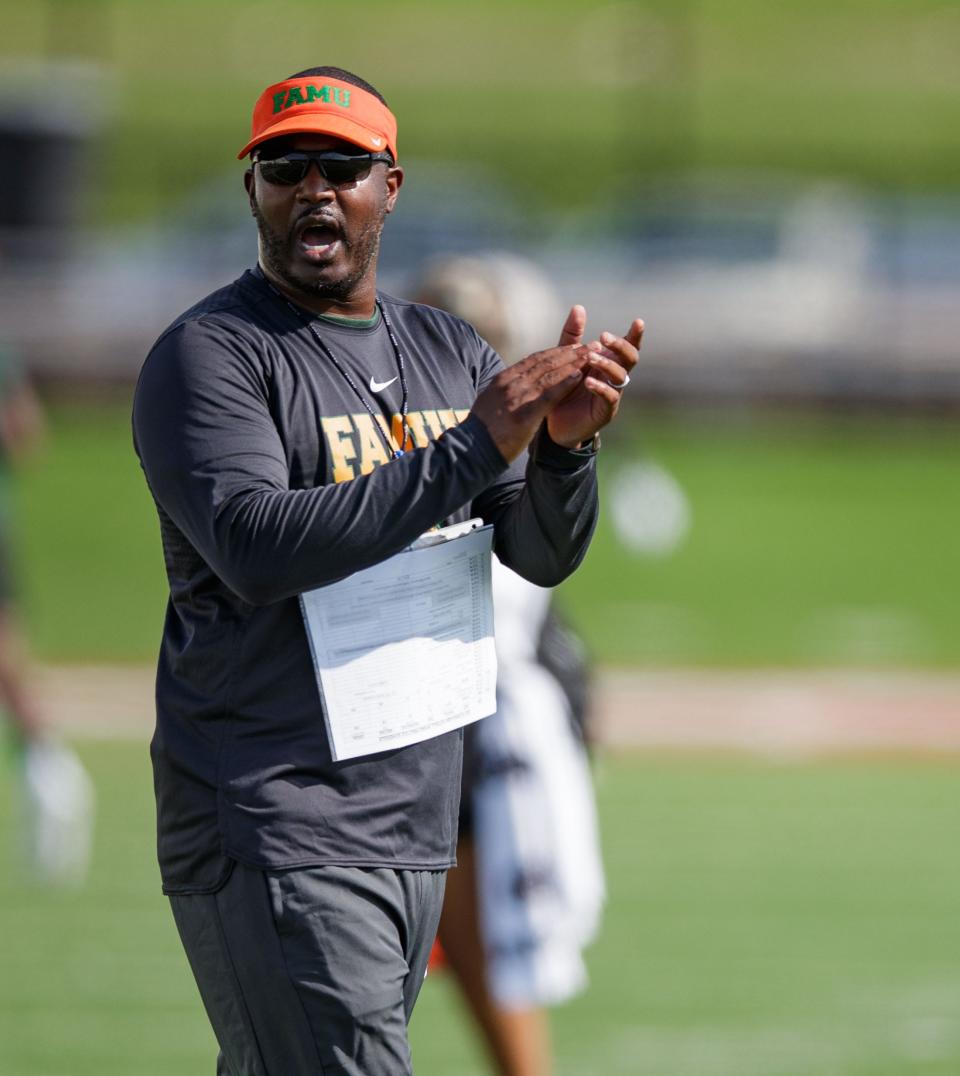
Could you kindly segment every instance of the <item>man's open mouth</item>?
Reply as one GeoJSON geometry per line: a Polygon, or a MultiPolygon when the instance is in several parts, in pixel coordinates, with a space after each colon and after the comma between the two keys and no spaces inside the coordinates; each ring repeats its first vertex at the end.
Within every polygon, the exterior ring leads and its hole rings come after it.
{"type": "Polygon", "coordinates": [[[341,238],[340,228],[334,224],[329,224],[309,224],[302,229],[299,234],[299,243],[301,248],[308,256],[321,257],[329,255],[341,238]]]}

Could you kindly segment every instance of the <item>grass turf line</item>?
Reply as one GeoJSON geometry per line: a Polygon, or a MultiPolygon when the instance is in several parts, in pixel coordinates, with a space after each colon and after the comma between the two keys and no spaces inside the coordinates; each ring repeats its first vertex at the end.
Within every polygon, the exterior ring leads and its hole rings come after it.
{"type": "MultiPolygon", "coordinates": [[[[561,1076],[597,1071],[626,1076],[946,1076],[960,1067],[960,938],[956,922],[960,877],[952,841],[960,823],[956,763],[880,762],[774,765],[745,760],[628,755],[609,758],[601,766],[599,798],[611,897],[602,935],[589,954],[590,992],[553,1014],[561,1076]]],[[[153,856],[153,808],[145,744],[80,742],[79,749],[98,786],[100,813],[93,874],[87,889],[73,895],[35,891],[9,866],[12,859],[12,770],[5,767],[0,790],[0,926],[4,940],[4,974],[0,979],[0,1071],[16,1076],[200,1076],[211,1071],[215,1048],[160,888],[153,856]]],[[[418,1076],[471,1076],[485,1071],[458,1012],[449,981],[438,975],[424,986],[411,1031],[418,1076]]]]}
{"type": "MultiPolygon", "coordinates": [[[[598,659],[607,664],[635,665],[950,667],[960,652],[960,631],[952,598],[960,589],[960,565],[952,552],[960,525],[960,504],[954,494],[960,447],[948,424],[793,416],[730,423],[704,416],[641,415],[621,419],[622,429],[610,432],[600,455],[602,492],[618,466],[646,454],[666,466],[682,484],[691,502],[693,523],[688,539],[671,557],[653,559],[633,556],[619,543],[605,511],[586,562],[561,589],[561,597],[598,659]]],[[[33,648],[46,661],[154,661],[162,629],[166,591],[155,511],[133,453],[127,405],[74,405],[54,409],[49,447],[20,477],[16,499],[23,598],[33,648]]]]}

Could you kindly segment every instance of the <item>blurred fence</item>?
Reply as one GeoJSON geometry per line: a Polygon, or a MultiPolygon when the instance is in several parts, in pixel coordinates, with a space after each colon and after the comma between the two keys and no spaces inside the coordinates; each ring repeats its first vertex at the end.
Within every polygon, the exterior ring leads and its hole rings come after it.
{"type": "MultiPolygon", "coordinates": [[[[402,292],[426,259],[435,254],[497,248],[522,252],[542,263],[566,301],[586,304],[594,327],[618,328],[627,311],[642,314],[650,324],[643,373],[647,389],[668,396],[732,400],[771,398],[956,406],[960,399],[960,199],[866,195],[844,186],[774,184],[743,176],[664,187],[646,186],[611,210],[542,216],[523,214],[495,184],[482,185],[450,169],[409,162],[404,204],[387,224],[381,278],[387,290],[402,292]]],[[[119,230],[77,233],[62,229],[19,229],[0,241],[11,255],[0,267],[0,315],[6,336],[45,380],[130,380],[158,332],[184,308],[256,260],[255,232],[240,187],[238,169],[203,189],[176,215],[119,230]]]]}
{"type": "Polygon", "coordinates": [[[725,401],[774,398],[955,408],[960,399],[960,150],[953,134],[960,119],[960,11],[937,0],[895,0],[880,6],[845,0],[826,6],[753,0],[594,0],[546,5],[536,0],[449,5],[429,0],[409,8],[372,0],[362,26],[347,9],[316,12],[279,0],[267,11],[251,0],[205,0],[151,8],[129,0],[39,0],[5,10],[0,55],[0,332],[47,381],[129,381],[157,333],[180,311],[254,261],[256,240],[232,154],[255,94],[268,80],[310,63],[339,61],[381,81],[400,117],[407,184],[384,238],[381,283],[401,293],[429,255],[497,248],[523,253],[545,266],[565,300],[586,303],[593,327],[616,327],[628,313],[641,313],[650,325],[642,374],[648,394],[725,401]]]}

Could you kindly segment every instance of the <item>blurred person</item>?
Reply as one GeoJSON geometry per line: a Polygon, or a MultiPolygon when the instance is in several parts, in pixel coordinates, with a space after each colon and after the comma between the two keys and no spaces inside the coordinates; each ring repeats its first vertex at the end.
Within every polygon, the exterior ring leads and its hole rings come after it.
{"type": "Polygon", "coordinates": [[[74,885],[82,882],[87,874],[92,845],[94,798],[93,786],[77,756],[54,734],[30,685],[28,675],[27,648],[16,616],[12,544],[12,500],[10,486],[12,467],[37,447],[45,428],[40,404],[12,349],[0,343],[0,701],[12,727],[21,769],[21,811],[24,849],[30,869],[39,881],[52,884],[74,885]]]}
{"type": "MultiPolygon", "coordinates": [[[[439,934],[443,954],[458,983],[500,1076],[545,1076],[553,1070],[546,1007],[568,1001],[585,987],[586,975],[581,953],[598,928],[605,888],[585,738],[588,671],[581,642],[556,616],[550,590],[529,582],[494,559],[493,587],[498,668],[496,714],[464,729],[464,768],[456,868],[448,876],[439,934]]],[[[471,323],[508,364],[517,361],[558,322],[559,303],[548,281],[532,263],[508,254],[442,259],[431,265],[413,289],[416,300],[446,310],[471,323]]]]}
{"type": "MultiPolygon", "coordinates": [[[[597,520],[595,436],[614,416],[638,355],[642,322],[591,347],[582,344],[585,310],[573,308],[557,345],[507,368],[472,328],[451,315],[390,297],[376,288],[381,226],[396,204],[404,174],[397,162],[395,118],[375,87],[342,68],[318,66],[268,87],[255,103],[244,183],[259,235],[259,264],[182,315],[162,334],[145,361],[134,398],[134,442],[158,511],[170,592],[157,678],[157,728],[152,742],[162,882],[218,1043],[220,1076],[297,1076],[315,1072],[394,1076],[412,1071],[406,1030],[436,932],[446,871],[454,862],[463,729],[341,762],[334,760],[299,596],[391,558],[432,527],[479,516],[494,526],[494,548],[505,563],[541,585],[553,585],[577,567],[597,520]]],[[[392,698],[380,691],[370,706],[390,709],[392,698]]]]}

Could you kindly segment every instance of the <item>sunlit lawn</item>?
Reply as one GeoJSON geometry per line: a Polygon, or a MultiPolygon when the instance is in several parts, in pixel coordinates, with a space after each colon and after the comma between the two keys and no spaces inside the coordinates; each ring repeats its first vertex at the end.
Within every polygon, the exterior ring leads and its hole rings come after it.
{"type": "MultiPolygon", "coordinates": [[[[958,662],[960,625],[955,613],[955,595],[960,592],[960,563],[954,554],[960,518],[955,476],[960,472],[960,445],[949,423],[791,416],[724,422],[707,414],[640,416],[618,436],[611,434],[601,451],[603,491],[613,490],[618,470],[642,457],[655,459],[677,479],[690,504],[691,524],[685,540],[667,557],[636,556],[612,529],[610,503],[605,505],[598,534],[584,565],[563,588],[561,597],[601,662],[622,664],[945,666],[958,662]]],[[[132,449],[127,403],[54,408],[48,449],[21,477],[18,498],[22,587],[34,647],[47,660],[153,660],[162,628],[165,588],[156,516],[132,449]]]]}
{"type": "MultiPolygon", "coordinates": [[[[592,987],[586,995],[554,1013],[560,1076],[948,1076],[960,1068],[960,867],[953,850],[960,821],[957,763],[770,765],[744,761],[619,757],[601,765],[599,792],[610,892],[603,934],[590,953],[592,987]]],[[[153,808],[145,743],[80,743],[81,752],[98,785],[100,814],[93,875],[86,889],[74,895],[35,891],[14,868],[11,823],[14,769],[6,767],[0,787],[0,917],[4,972],[0,979],[0,1071],[9,1076],[201,1076],[212,1073],[215,1048],[160,888],[153,856],[153,808]]],[[[425,984],[412,1032],[418,1076],[468,1076],[484,1072],[448,983],[438,976],[425,984]]]]}

